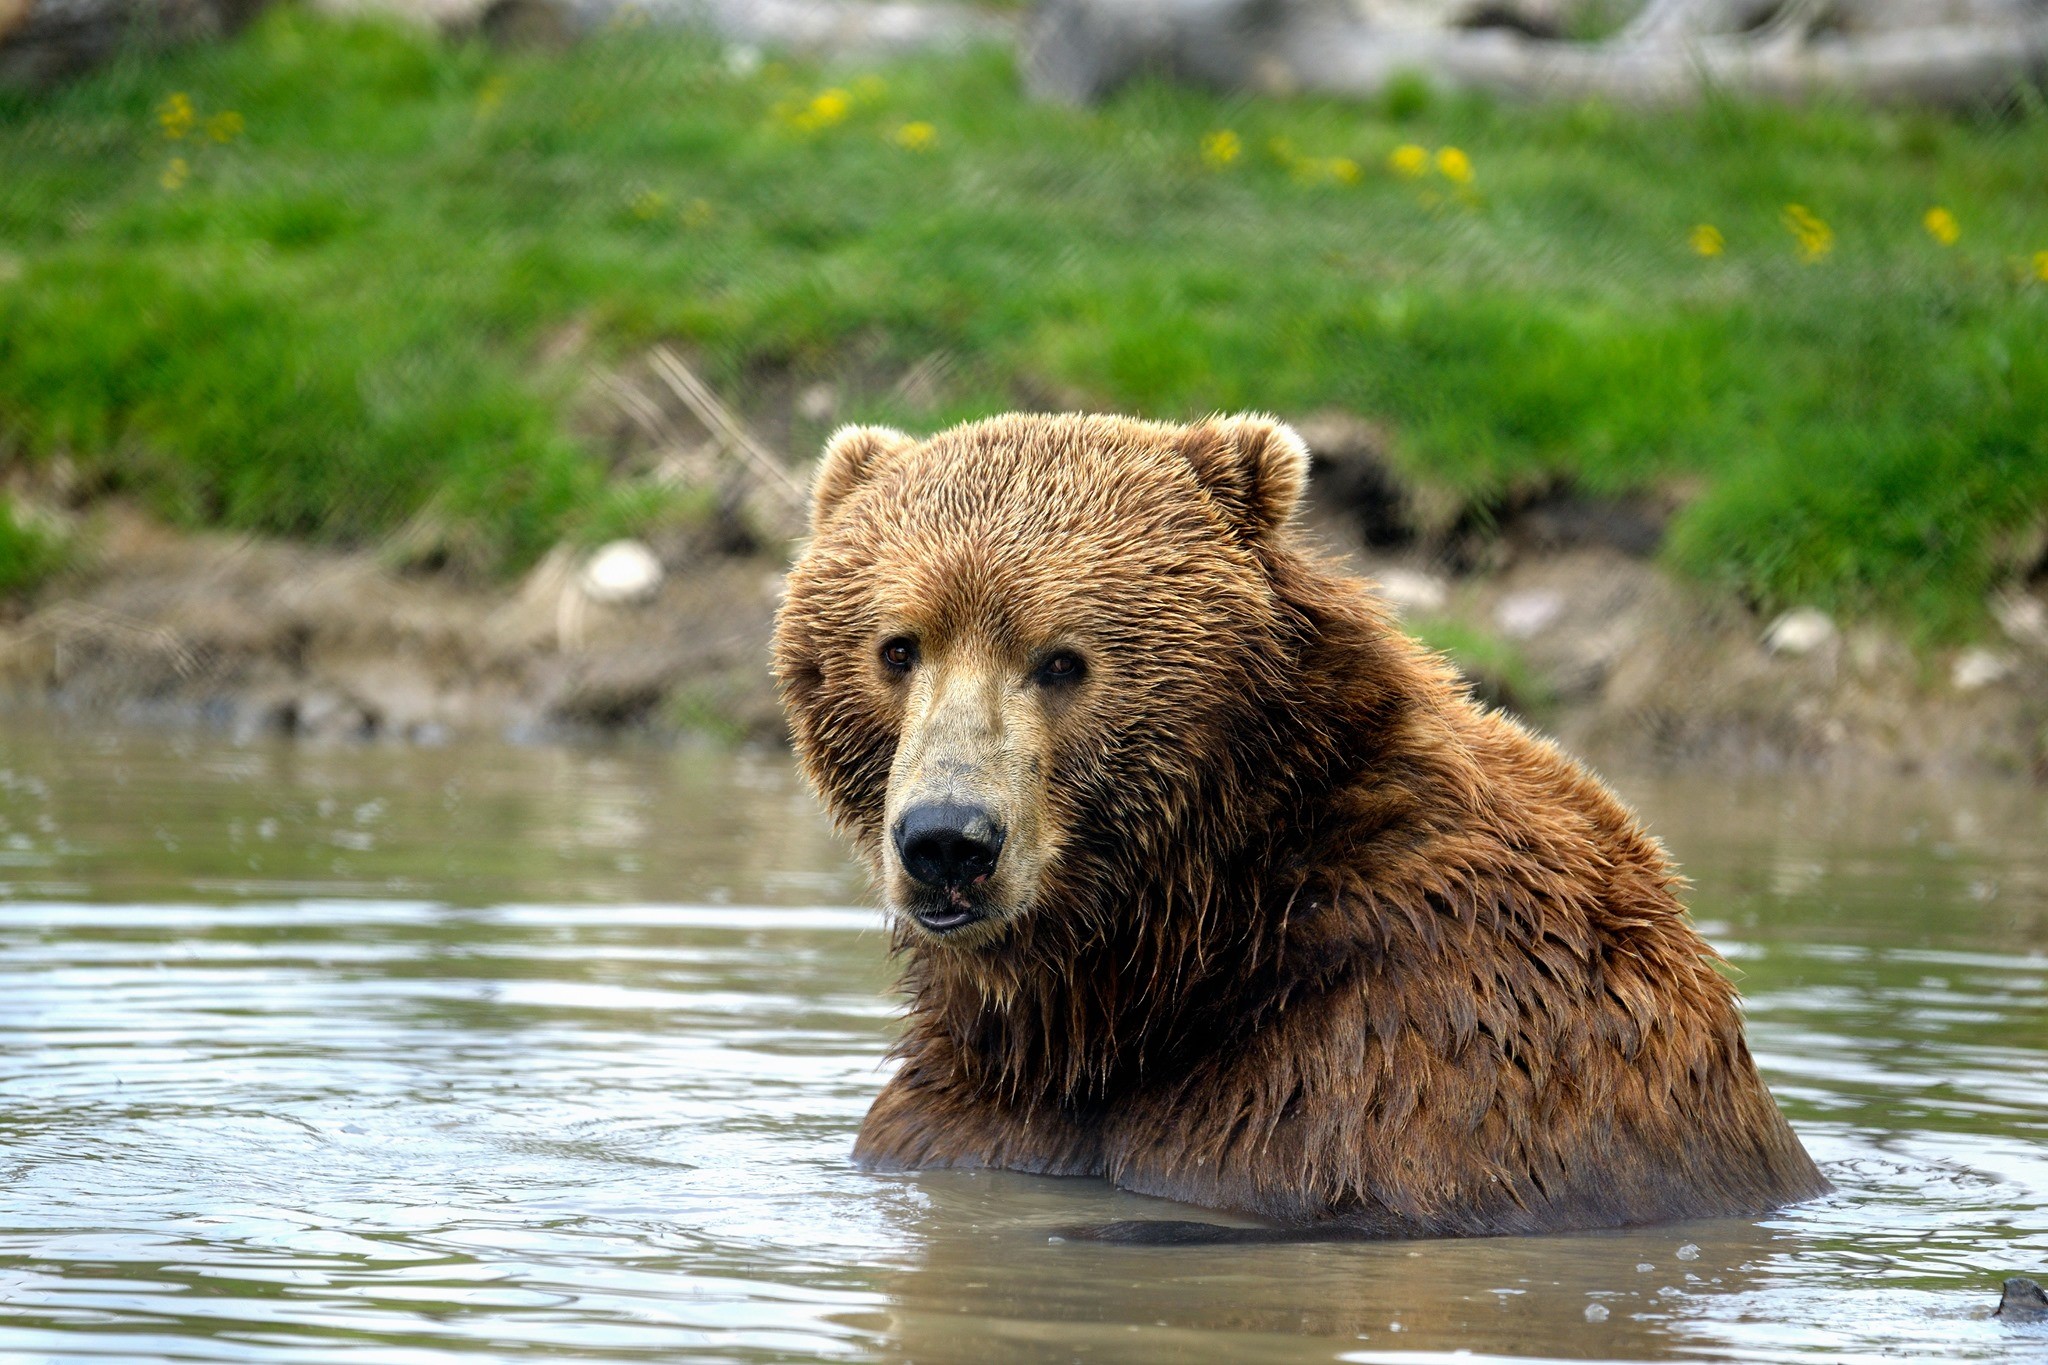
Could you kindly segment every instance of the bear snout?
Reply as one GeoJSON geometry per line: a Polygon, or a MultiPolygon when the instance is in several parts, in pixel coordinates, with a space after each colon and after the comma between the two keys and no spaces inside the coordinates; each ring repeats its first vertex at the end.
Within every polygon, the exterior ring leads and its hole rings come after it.
{"type": "Polygon", "coordinates": [[[906,810],[893,827],[893,842],[905,872],[924,887],[946,892],[957,892],[986,880],[994,872],[1006,835],[989,810],[978,805],[946,801],[917,804],[906,810]]]}

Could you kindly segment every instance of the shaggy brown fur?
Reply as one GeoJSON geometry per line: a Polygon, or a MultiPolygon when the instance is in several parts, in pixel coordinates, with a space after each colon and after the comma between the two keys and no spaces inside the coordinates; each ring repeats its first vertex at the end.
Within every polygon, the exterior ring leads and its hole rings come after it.
{"type": "Polygon", "coordinates": [[[943,712],[980,757],[953,762],[1027,838],[972,931],[941,936],[897,915],[909,1008],[899,1070],[869,1112],[855,1155],[875,1169],[975,1166],[1104,1177],[1133,1190],[1353,1235],[1462,1235],[1601,1227],[1767,1210],[1828,1189],[1755,1073],[1732,990],[1682,911],[1667,855],[1595,777],[1511,720],[1478,707],[1449,668],[1398,630],[1366,589],[1303,546],[1288,525],[1306,475],[1306,453],[1289,430],[1265,418],[1218,419],[1186,428],[1107,418],[1007,416],[921,441],[868,428],[836,436],[818,481],[811,542],[790,575],[775,663],[804,770],[900,910],[901,874],[886,833],[905,752],[943,712]],[[1086,681],[1055,693],[1022,682],[1052,647],[1086,659],[1086,681]],[[877,664],[877,646],[904,637],[918,644],[918,668],[900,675],[877,664]]]}

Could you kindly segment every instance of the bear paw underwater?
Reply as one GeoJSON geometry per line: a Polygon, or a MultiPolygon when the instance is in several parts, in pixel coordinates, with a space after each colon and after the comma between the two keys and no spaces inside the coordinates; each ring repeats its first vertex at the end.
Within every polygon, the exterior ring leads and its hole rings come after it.
{"type": "MultiPolygon", "coordinates": [[[[846,428],[829,442],[814,492],[810,542],[790,571],[774,662],[802,768],[886,896],[909,1005],[898,1069],[865,1119],[855,1157],[869,1168],[985,1167],[1103,1177],[1131,1190],[1261,1217],[1312,1236],[1441,1236],[1582,1229],[1766,1211],[1828,1190],[1755,1072],[1731,988],[1684,915],[1667,855],[1598,779],[1508,718],[1482,709],[1444,663],[1398,630],[1368,588],[1318,555],[1291,529],[1309,458],[1293,431],[1258,415],[1178,426],[1107,417],[1017,415],[960,426],[922,441],[882,428],[846,428]]],[[[1170,1224],[1156,1240],[1199,1240],[1198,1225],[1170,1224]]]]}

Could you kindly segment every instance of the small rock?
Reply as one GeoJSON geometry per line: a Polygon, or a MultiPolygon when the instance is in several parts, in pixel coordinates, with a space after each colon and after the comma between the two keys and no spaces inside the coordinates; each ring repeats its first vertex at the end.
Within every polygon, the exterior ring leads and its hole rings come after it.
{"type": "Polygon", "coordinates": [[[1539,634],[1555,622],[1562,613],[1565,605],[1563,597],[1558,592],[1547,590],[1533,590],[1508,594],[1498,604],[1495,611],[1495,623],[1503,634],[1513,639],[1529,639],[1539,634]]]}
{"type": "Polygon", "coordinates": [[[1964,692],[1976,691],[2004,681],[2015,672],[2015,663],[2010,656],[1982,647],[1972,647],[1961,652],[1956,658],[1952,667],[1951,680],[1956,690],[1964,692]]]}
{"type": "Polygon", "coordinates": [[[2048,648],[2048,604],[2030,594],[2012,593],[1995,598],[1992,604],[1993,615],[2009,638],[2019,644],[2048,648]]]}
{"type": "Polygon", "coordinates": [[[1417,539],[1416,509],[1407,486],[1386,458],[1389,440],[1383,428],[1339,410],[1326,410],[1298,420],[1295,427],[1313,455],[1311,489],[1318,502],[1351,518],[1365,546],[1394,550],[1412,545],[1417,539]]]}
{"type": "Polygon", "coordinates": [[[1687,1243],[1680,1246],[1676,1253],[1678,1259],[1682,1261],[1696,1261],[1700,1255],[1700,1249],[1697,1244],[1687,1243]]]}
{"type": "Polygon", "coordinates": [[[1552,553],[1581,548],[1608,548],[1639,559],[1653,556],[1660,548],[1673,507],[1654,496],[1601,496],[1565,486],[1545,493],[1517,509],[1506,509],[1502,529],[1539,552],[1552,553]]]}
{"type": "Polygon", "coordinates": [[[323,689],[314,689],[288,701],[276,712],[279,729],[293,735],[321,735],[343,728],[347,704],[342,698],[323,689]]]}
{"type": "Polygon", "coordinates": [[[1785,613],[1772,622],[1763,634],[1763,645],[1771,654],[1795,657],[1811,654],[1833,642],[1837,636],[1837,629],[1831,618],[1825,613],[1813,608],[1799,608],[1785,613]]]}
{"type": "Polygon", "coordinates": [[[838,392],[835,386],[825,381],[807,386],[799,395],[796,402],[797,411],[805,420],[821,425],[830,422],[838,412],[839,404],[838,392]]]}
{"type": "Polygon", "coordinates": [[[1337,462],[1357,459],[1384,460],[1389,443],[1385,428],[1349,412],[1339,409],[1324,409],[1297,420],[1292,425],[1318,461],[1337,462]]]}
{"type": "Polygon", "coordinates": [[[643,602],[653,597],[663,581],[664,571],[659,561],[645,545],[636,540],[620,540],[604,545],[589,558],[578,578],[578,587],[592,601],[610,604],[643,602]]]}
{"type": "Polygon", "coordinates": [[[1610,1311],[1604,1304],[1594,1303],[1588,1305],[1584,1311],[1585,1320],[1591,1323],[1605,1322],[1610,1317],[1610,1311]]]}
{"type": "Polygon", "coordinates": [[[1376,577],[1381,597],[1404,616],[1439,612],[1447,605],[1449,594],[1448,584],[1437,576],[1409,569],[1388,568],[1379,572],[1376,577]]]}
{"type": "Polygon", "coordinates": [[[1904,657],[1896,640],[1882,630],[1869,626],[1861,626],[1844,632],[1845,653],[1854,671],[1865,678],[1878,679],[1903,674],[1910,666],[1910,657],[1904,657]]]}
{"type": "Polygon", "coordinates": [[[2016,1321],[2034,1321],[2048,1318],[2048,1292],[2035,1280],[2025,1277],[2011,1277],[2003,1281],[2001,1302],[1993,1315],[2016,1321]]]}

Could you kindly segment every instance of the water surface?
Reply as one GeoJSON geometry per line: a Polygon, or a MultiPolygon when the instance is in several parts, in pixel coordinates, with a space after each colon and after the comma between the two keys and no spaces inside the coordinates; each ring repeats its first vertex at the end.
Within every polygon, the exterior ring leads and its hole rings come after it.
{"type": "Polygon", "coordinates": [[[892,1015],[880,922],[782,755],[694,750],[300,748],[0,722],[0,1359],[424,1362],[524,1359],[1373,1361],[1463,1353],[1540,1358],[1824,1360],[2048,1358],[2048,1328],[2017,1330],[1987,1316],[2003,1274],[2048,1271],[2048,812],[2036,791],[1621,779],[1687,867],[1701,925],[1741,971],[1760,1064],[1839,1194],[1777,1216],[1602,1235],[1358,1246],[1148,1250],[1048,1243],[1052,1225],[1176,1210],[1092,1183],[997,1174],[861,1175],[846,1162],[853,1131],[882,1077],[892,1015]]]}

